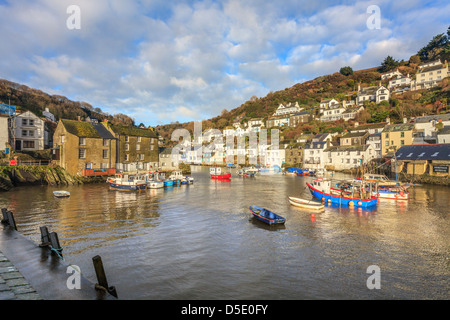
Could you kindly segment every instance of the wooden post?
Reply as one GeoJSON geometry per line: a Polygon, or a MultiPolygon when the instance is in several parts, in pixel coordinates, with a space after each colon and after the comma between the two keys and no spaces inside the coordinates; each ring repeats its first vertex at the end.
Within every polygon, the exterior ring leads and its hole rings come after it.
{"type": "Polygon", "coordinates": [[[1,223],[2,223],[6,224],[8,221],[7,212],[7,208],[1,208],[2,216],[3,217],[1,221],[1,223]]]}
{"type": "Polygon", "coordinates": [[[55,251],[62,259],[62,249],[60,245],[57,233],[53,232],[52,231],[49,235],[51,247],[52,251],[55,251]]]}
{"type": "Polygon", "coordinates": [[[42,226],[41,228],[40,226],[41,238],[41,244],[38,246],[45,247],[43,246],[48,246],[50,245],[50,241],[48,229],[46,226],[42,226]]]}
{"type": "Polygon", "coordinates": [[[117,294],[116,290],[114,286],[110,287],[109,288],[101,257],[97,255],[98,256],[96,256],[92,258],[98,282],[95,287],[97,289],[104,290],[111,294],[112,295],[117,298],[117,294]]]}
{"type": "Polygon", "coordinates": [[[7,211],[7,216],[9,225],[14,229],[17,230],[17,229],[14,217],[12,212],[11,211],[7,211]]]}

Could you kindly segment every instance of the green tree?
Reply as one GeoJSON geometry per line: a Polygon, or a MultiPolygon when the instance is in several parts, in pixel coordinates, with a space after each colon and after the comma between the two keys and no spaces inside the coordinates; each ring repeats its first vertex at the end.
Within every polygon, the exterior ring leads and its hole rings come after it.
{"type": "Polygon", "coordinates": [[[400,63],[392,57],[391,56],[387,56],[384,60],[381,65],[380,71],[382,72],[386,72],[390,71],[399,66],[400,63]]]}
{"type": "Polygon", "coordinates": [[[353,69],[349,66],[345,66],[340,69],[340,73],[344,75],[344,76],[353,75],[353,69]]]}

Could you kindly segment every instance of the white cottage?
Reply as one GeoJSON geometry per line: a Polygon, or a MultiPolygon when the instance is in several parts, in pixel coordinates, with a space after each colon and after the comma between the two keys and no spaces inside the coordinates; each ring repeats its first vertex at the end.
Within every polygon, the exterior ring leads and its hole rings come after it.
{"type": "Polygon", "coordinates": [[[44,138],[45,132],[44,121],[31,112],[28,111],[21,114],[17,115],[10,119],[10,143],[13,148],[17,151],[33,151],[44,150],[44,138]]]}

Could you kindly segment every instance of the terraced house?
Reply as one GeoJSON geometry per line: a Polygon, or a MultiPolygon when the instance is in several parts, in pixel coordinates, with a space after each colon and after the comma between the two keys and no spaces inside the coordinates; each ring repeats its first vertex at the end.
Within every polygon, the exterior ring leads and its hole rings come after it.
{"type": "Polygon", "coordinates": [[[130,127],[109,124],[108,122],[101,123],[109,130],[117,140],[116,159],[117,159],[116,168],[117,170],[125,172],[132,172],[138,170],[149,171],[158,167],[159,161],[159,153],[158,138],[155,132],[151,128],[147,129],[129,126],[130,127]]]}
{"type": "Polygon", "coordinates": [[[94,176],[97,175],[109,175],[115,173],[117,143],[116,138],[101,124],[83,121],[69,120],[63,119],[59,121],[53,137],[54,146],[53,151],[53,161],[58,165],[65,169],[69,174],[74,175],[94,176]]]}

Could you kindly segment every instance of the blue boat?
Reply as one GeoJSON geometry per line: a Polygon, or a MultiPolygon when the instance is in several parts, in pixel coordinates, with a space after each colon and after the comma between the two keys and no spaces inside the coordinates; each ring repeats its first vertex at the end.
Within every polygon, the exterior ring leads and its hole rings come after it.
{"type": "Polygon", "coordinates": [[[373,197],[365,199],[347,196],[343,193],[340,195],[331,193],[331,181],[324,179],[313,179],[312,184],[306,183],[311,193],[314,197],[323,201],[324,202],[331,202],[332,204],[336,204],[340,206],[350,206],[366,208],[372,207],[377,205],[378,199],[377,197],[373,197]]]}
{"type": "Polygon", "coordinates": [[[250,206],[249,209],[252,213],[255,218],[261,221],[270,225],[277,224],[283,224],[287,221],[286,220],[285,218],[270,211],[264,208],[263,208],[256,206],[250,206]]]}
{"type": "Polygon", "coordinates": [[[164,187],[172,187],[173,185],[173,180],[164,180],[164,187]]]}

